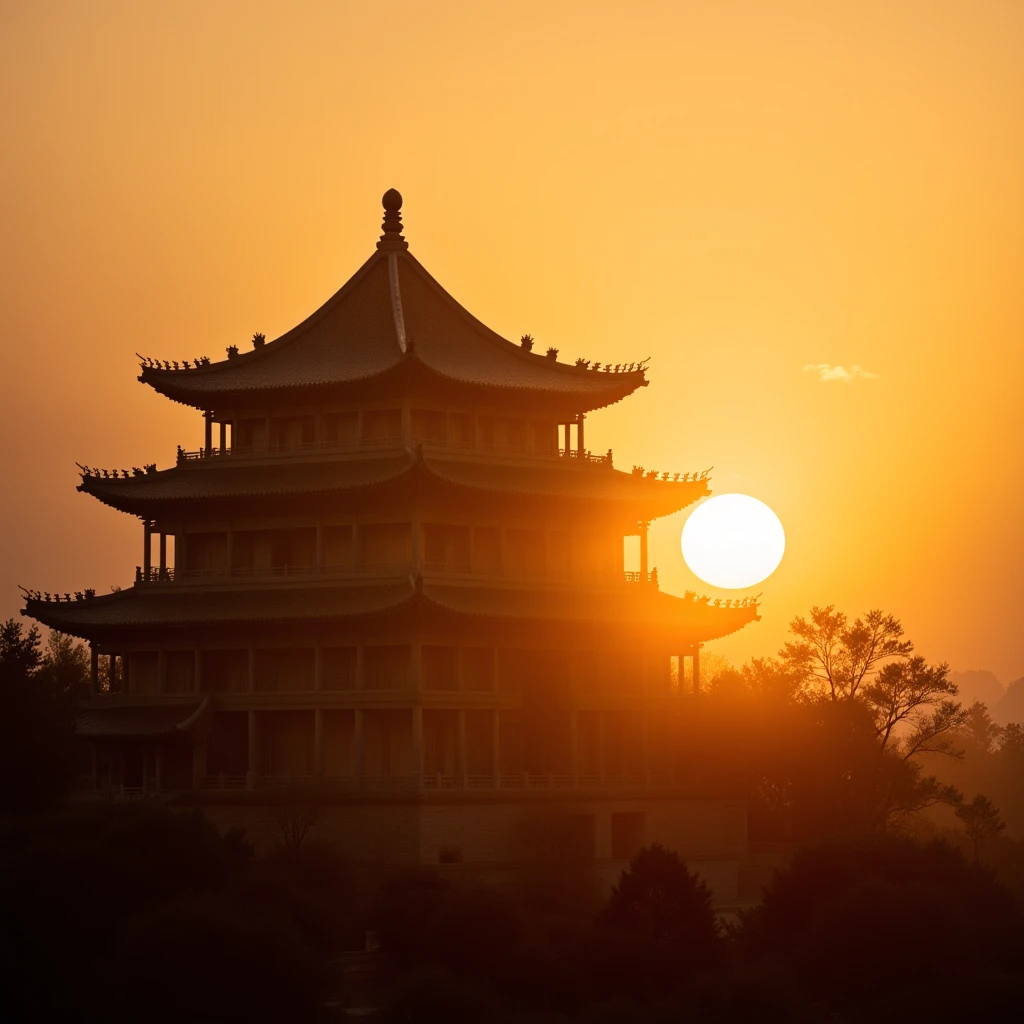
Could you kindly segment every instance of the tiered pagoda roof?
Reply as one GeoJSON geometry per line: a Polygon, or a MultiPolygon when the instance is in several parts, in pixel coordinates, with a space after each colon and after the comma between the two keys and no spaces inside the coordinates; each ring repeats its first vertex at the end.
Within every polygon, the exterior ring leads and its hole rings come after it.
{"type": "Polygon", "coordinates": [[[76,635],[98,638],[124,636],[127,631],[152,628],[214,626],[268,622],[355,620],[415,609],[495,620],[516,620],[533,623],[592,623],[609,626],[633,625],[673,629],[676,636],[691,643],[726,636],[758,618],[756,603],[750,600],[723,603],[692,595],[676,597],[649,586],[635,585],[596,589],[462,585],[426,581],[405,576],[390,583],[305,586],[238,591],[204,587],[182,592],[177,588],[137,588],[78,601],[58,602],[29,598],[26,612],[50,627],[76,635]]]}
{"type": "Polygon", "coordinates": [[[553,458],[537,460],[530,464],[513,464],[450,456],[437,451],[403,449],[366,456],[294,462],[279,460],[254,464],[225,457],[187,462],[168,470],[124,477],[84,474],[79,489],[116,509],[149,518],[159,509],[187,506],[195,507],[263,497],[332,496],[379,493],[385,498],[409,484],[429,485],[456,497],[483,492],[509,499],[538,497],[568,503],[597,502],[632,519],[651,519],[676,512],[710,493],[705,474],[675,474],[676,479],[615,470],[609,462],[553,458]]]}
{"type": "MultiPolygon", "coordinates": [[[[326,397],[364,400],[408,390],[421,381],[430,394],[455,393],[470,404],[537,408],[571,417],[616,402],[647,383],[643,366],[635,362],[597,369],[589,364],[569,365],[501,338],[460,306],[411,255],[401,232],[401,196],[392,189],[385,196],[384,232],[372,257],[320,309],[280,338],[217,363],[201,360],[175,368],[146,359],[139,379],[170,398],[209,412],[298,404],[326,397]]],[[[586,623],[662,627],[682,641],[695,643],[727,635],[758,618],[756,601],[711,602],[691,594],[674,598],[648,583],[583,584],[546,578],[526,585],[513,579],[476,578],[454,583],[443,572],[412,576],[396,566],[394,575],[342,580],[312,577],[257,581],[241,587],[228,576],[196,584],[143,580],[135,587],[109,595],[50,601],[30,592],[24,611],[50,627],[100,642],[147,631],[223,625],[361,620],[403,611],[531,623],[586,623]]],[[[356,445],[347,451],[255,455],[217,453],[164,470],[111,475],[85,471],[79,489],[112,507],[150,520],[168,511],[252,501],[262,507],[297,498],[364,498],[399,507],[433,488],[455,508],[475,494],[507,508],[522,499],[609,513],[642,522],[677,511],[708,494],[707,473],[670,476],[614,470],[611,460],[578,452],[492,459],[481,452],[428,442],[412,447],[407,439],[372,450],[356,445]]]]}
{"type": "Polygon", "coordinates": [[[548,407],[570,407],[575,412],[597,409],[618,401],[647,383],[642,365],[636,361],[596,369],[592,366],[568,365],[504,339],[469,313],[435,280],[409,251],[401,232],[401,195],[392,189],[385,196],[384,231],[376,251],[345,285],[304,321],[275,340],[225,360],[178,368],[146,359],[139,379],[167,397],[200,409],[278,399],[291,401],[301,392],[357,393],[363,397],[420,379],[434,391],[445,385],[482,392],[480,397],[500,403],[504,396],[522,402],[525,395],[548,407]]]}

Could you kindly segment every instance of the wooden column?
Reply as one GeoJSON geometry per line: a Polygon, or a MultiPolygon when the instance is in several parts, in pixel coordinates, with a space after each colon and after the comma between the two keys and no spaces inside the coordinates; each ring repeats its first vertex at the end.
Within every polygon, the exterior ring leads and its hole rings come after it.
{"type": "Polygon", "coordinates": [[[353,762],[353,774],[357,788],[363,775],[364,765],[364,725],[362,708],[354,708],[353,762]]]}
{"type": "Polygon", "coordinates": [[[314,776],[318,781],[322,779],[323,775],[323,710],[317,707],[314,711],[314,776]]]}
{"type": "Polygon", "coordinates": [[[642,583],[646,583],[648,578],[648,538],[649,522],[639,522],[640,554],[640,579],[642,583]]]}
{"type": "Polygon", "coordinates": [[[96,646],[90,643],[90,697],[94,698],[98,692],[99,684],[98,679],[99,665],[98,660],[99,656],[96,646]]]}
{"type": "Polygon", "coordinates": [[[212,444],[212,425],[213,427],[212,411],[204,411],[204,456],[209,457],[212,444]]]}
{"type": "Polygon", "coordinates": [[[148,520],[144,520],[144,541],[143,564],[143,578],[147,583],[150,577],[152,566],[152,553],[151,549],[152,531],[152,521],[148,520]]]}
{"type": "Polygon", "coordinates": [[[651,742],[650,713],[644,709],[641,713],[641,763],[645,786],[650,784],[651,742]]]}
{"type": "Polygon", "coordinates": [[[493,784],[495,789],[500,789],[500,774],[501,770],[500,751],[500,710],[496,707],[493,711],[492,724],[492,760],[493,784]]]}
{"type": "Polygon", "coordinates": [[[422,785],[423,769],[423,721],[421,700],[422,688],[422,644],[418,636],[411,645],[410,685],[414,705],[411,710],[412,722],[412,754],[414,783],[418,786],[422,785]]]}
{"type": "Polygon", "coordinates": [[[160,530],[159,535],[159,561],[160,579],[166,578],[167,562],[167,552],[166,533],[160,530]]]}
{"type": "Polygon", "coordinates": [[[418,787],[422,785],[423,771],[423,723],[422,706],[418,704],[411,708],[412,734],[412,756],[414,784],[418,787]]]}
{"type": "Polygon", "coordinates": [[[255,788],[257,773],[258,749],[258,722],[256,710],[248,710],[247,762],[246,785],[249,789],[255,788]]]}
{"type": "Polygon", "coordinates": [[[412,517],[411,528],[411,537],[412,557],[411,572],[415,575],[420,574],[422,566],[422,525],[419,520],[418,515],[414,513],[412,517]]]}
{"type": "Polygon", "coordinates": [[[417,701],[422,690],[422,644],[418,638],[411,643],[410,681],[410,687],[414,696],[417,701]]]}
{"type": "Polygon", "coordinates": [[[577,419],[577,450],[581,457],[585,450],[584,441],[584,425],[585,413],[579,413],[577,419]]]}
{"type": "Polygon", "coordinates": [[[569,713],[570,715],[570,739],[573,787],[578,789],[579,763],[578,709],[572,708],[569,713]]]}
{"type": "Polygon", "coordinates": [[[460,780],[460,788],[467,789],[467,777],[468,773],[467,754],[466,715],[464,708],[457,711],[457,769],[460,780]]]}
{"type": "Polygon", "coordinates": [[[117,688],[116,683],[116,674],[117,656],[114,652],[108,655],[108,676],[110,692],[116,692],[117,688]]]}
{"type": "Polygon", "coordinates": [[[220,421],[219,426],[219,442],[220,454],[224,454],[227,447],[227,421],[220,421]]]}
{"type": "Polygon", "coordinates": [[[352,523],[352,538],[351,542],[352,554],[352,569],[357,572],[363,563],[361,544],[361,530],[359,522],[352,523]]]}
{"type": "Polygon", "coordinates": [[[203,780],[207,773],[207,737],[204,735],[196,737],[192,750],[193,760],[193,788],[197,790],[201,788],[203,780]]]}

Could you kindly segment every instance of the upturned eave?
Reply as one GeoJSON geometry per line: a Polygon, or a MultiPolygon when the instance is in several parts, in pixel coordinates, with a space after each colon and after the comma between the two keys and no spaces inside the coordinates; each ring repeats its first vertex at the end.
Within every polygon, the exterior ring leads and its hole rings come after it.
{"type": "Polygon", "coordinates": [[[162,511],[250,502],[254,500],[336,496],[340,501],[362,502],[414,478],[426,486],[484,499],[557,502],[561,508],[580,503],[585,509],[600,506],[620,518],[647,522],[680,510],[710,494],[706,477],[682,480],[658,479],[617,470],[601,462],[556,458],[488,460],[448,455],[445,446],[420,446],[415,450],[401,448],[372,459],[363,453],[345,458],[319,457],[296,462],[276,458],[261,462],[234,461],[232,456],[187,462],[165,470],[126,476],[83,475],[79,490],[120,511],[152,520],[162,511]]]}
{"type": "Polygon", "coordinates": [[[238,590],[138,586],[107,595],[62,602],[28,598],[22,612],[49,627],[94,642],[130,640],[134,634],[166,635],[169,630],[187,631],[205,627],[247,629],[340,623],[369,623],[382,618],[392,621],[399,610],[421,610],[466,622],[521,623],[657,631],[689,644],[725,637],[759,618],[759,604],[750,599],[725,606],[694,594],[678,597],[664,593],[652,584],[622,584],[605,587],[499,586],[477,582],[458,584],[403,575],[388,583],[360,585],[280,585],[238,590]]]}

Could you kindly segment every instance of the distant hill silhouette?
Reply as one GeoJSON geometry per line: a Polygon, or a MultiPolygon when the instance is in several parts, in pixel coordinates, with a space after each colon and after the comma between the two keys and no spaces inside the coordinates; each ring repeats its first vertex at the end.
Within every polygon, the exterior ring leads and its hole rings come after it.
{"type": "Polygon", "coordinates": [[[965,707],[977,701],[986,704],[993,716],[995,707],[1003,698],[1007,690],[1000,681],[992,672],[985,670],[971,670],[967,671],[952,672],[950,678],[959,688],[958,698],[965,707]]]}
{"type": "Polygon", "coordinates": [[[1009,684],[1003,697],[993,706],[989,708],[992,719],[1002,726],[1012,722],[1024,723],[1024,676],[1009,684]]]}

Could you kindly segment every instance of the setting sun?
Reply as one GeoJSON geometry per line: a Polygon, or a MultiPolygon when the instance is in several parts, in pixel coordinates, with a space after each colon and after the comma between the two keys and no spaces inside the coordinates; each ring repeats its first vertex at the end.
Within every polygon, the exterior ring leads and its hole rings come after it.
{"type": "Polygon", "coordinates": [[[689,516],[682,530],[681,543],[683,556],[690,570],[703,581],[713,586],[729,589],[745,588],[761,582],[771,575],[781,562],[785,547],[785,534],[778,516],[764,503],[750,496],[739,494],[725,494],[713,498],[701,505],[689,516]]]}

